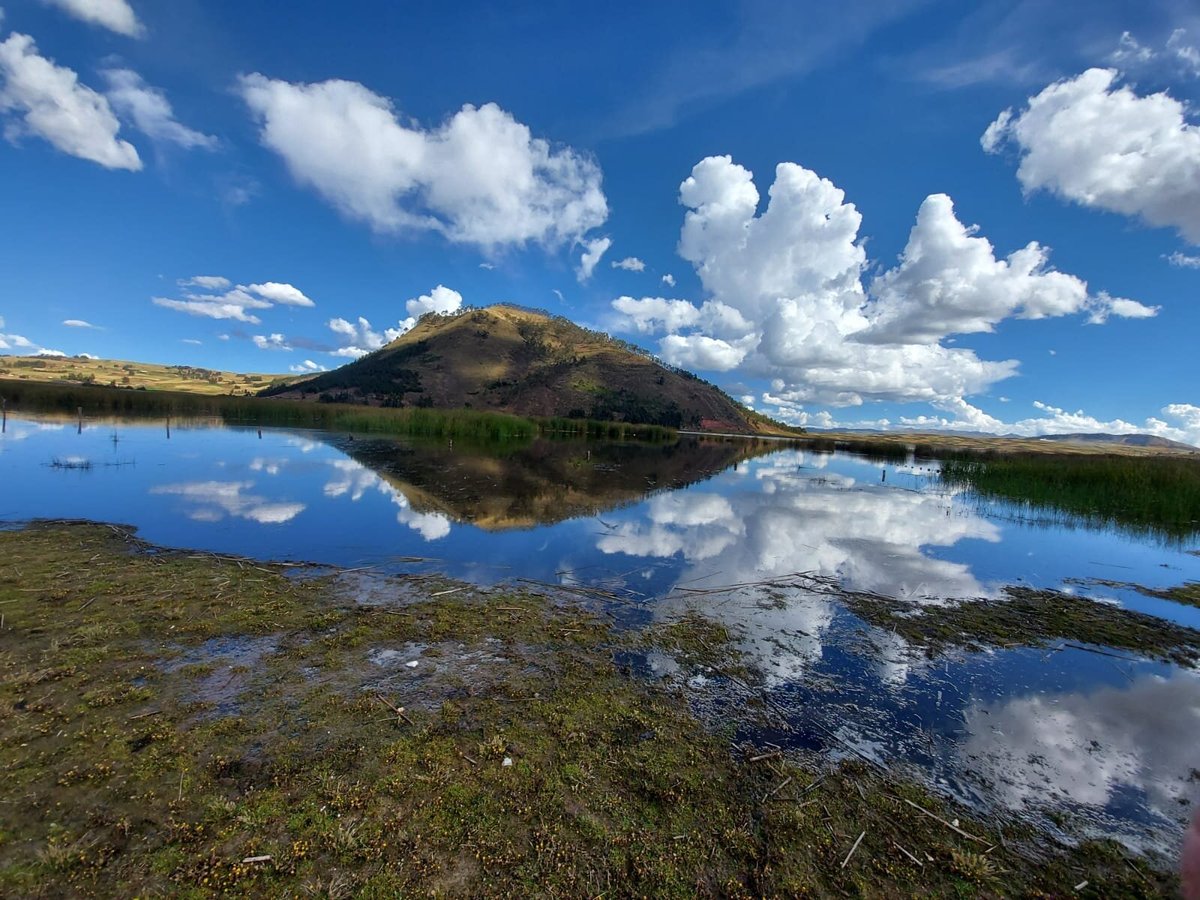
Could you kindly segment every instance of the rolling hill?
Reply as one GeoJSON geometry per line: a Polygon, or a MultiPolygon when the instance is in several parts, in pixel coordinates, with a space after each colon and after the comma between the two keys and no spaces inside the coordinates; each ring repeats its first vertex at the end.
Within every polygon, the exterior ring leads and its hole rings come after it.
{"type": "Polygon", "coordinates": [[[295,380],[295,376],[230,372],[185,365],[169,365],[121,360],[98,359],[89,357],[62,357],[0,356],[0,378],[22,381],[104,386],[167,391],[179,391],[209,395],[249,395],[260,391],[264,385],[289,383],[295,380]]]}
{"type": "Polygon", "coordinates": [[[427,315],[397,340],[355,362],[300,382],[268,388],[262,395],[378,405],[493,410],[534,417],[560,417],[653,424],[695,430],[769,434],[796,433],[745,408],[713,386],[684,371],[666,367],[629,345],[602,333],[584,329],[565,319],[508,304],[447,315],[427,315]]]}
{"type": "Polygon", "coordinates": [[[1198,450],[1194,446],[1158,436],[1146,434],[1073,433],[1042,435],[1037,439],[1045,441],[1056,441],[1078,443],[1103,443],[1137,447],[1160,448],[1191,451],[1198,450]]]}

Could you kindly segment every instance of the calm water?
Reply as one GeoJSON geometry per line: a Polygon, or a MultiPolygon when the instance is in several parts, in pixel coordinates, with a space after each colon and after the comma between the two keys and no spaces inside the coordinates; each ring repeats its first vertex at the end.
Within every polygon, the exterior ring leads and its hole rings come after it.
{"type": "MultiPolygon", "coordinates": [[[[1007,583],[1062,588],[1200,628],[1200,610],[1091,583],[1092,578],[1162,587],[1200,579],[1199,539],[1180,547],[1114,530],[1028,519],[1012,507],[943,489],[932,466],[876,463],[851,454],[816,454],[733,441],[691,440],[673,448],[540,442],[496,456],[448,444],[430,445],[311,432],[225,428],[127,424],[38,421],[11,418],[0,442],[0,523],[36,518],[84,518],[136,525],[143,538],[160,544],[402,572],[438,571],[486,585],[516,579],[604,588],[616,596],[611,611],[633,625],[696,609],[735,628],[742,649],[762,671],[781,722],[756,736],[788,745],[915,764],[944,790],[972,803],[1002,805],[1040,817],[1054,810],[1074,811],[1093,833],[1116,836],[1133,846],[1173,847],[1191,804],[1200,796],[1200,672],[1066,648],[953,653],[932,661],[892,633],[868,626],[829,597],[794,588],[765,590],[758,582],[803,571],[836,579],[846,589],[876,592],[922,604],[998,595],[1007,583]],[[717,595],[686,591],[737,584],[748,586],[717,595]]],[[[744,703],[736,685],[695,676],[698,701],[717,714],[744,703]]],[[[675,677],[671,659],[653,657],[632,662],[654,676],[675,677]]]]}

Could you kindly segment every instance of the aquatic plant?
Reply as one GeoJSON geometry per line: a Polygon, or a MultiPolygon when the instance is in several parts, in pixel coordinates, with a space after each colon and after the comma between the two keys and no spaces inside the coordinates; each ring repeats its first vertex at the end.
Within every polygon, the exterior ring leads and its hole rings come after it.
{"type": "Polygon", "coordinates": [[[968,487],[982,496],[1002,498],[1035,510],[1052,510],[1083,518],[1090,523],[1109,524],[1179,540],[1200,532],[1200,459],[1177,456],[1073,455],[1028,454],[985,456],[961,455],[942,460],[941,479],[948,485],[968,487]]]}

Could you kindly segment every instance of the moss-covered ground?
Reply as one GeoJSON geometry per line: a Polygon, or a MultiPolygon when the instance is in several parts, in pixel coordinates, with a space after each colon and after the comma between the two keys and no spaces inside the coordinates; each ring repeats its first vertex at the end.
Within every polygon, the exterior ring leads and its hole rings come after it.
{"type": "MultiPolygon", "coordinates": [[[[1018,824],[974,820],[913,783],[861,765],[787,759],[771,747],[735,748],[700,727],[682,698],[621,674],[612,654],[631,643],[596,616],[531,593],[476,589],[432,579],[395,581],[396,604],[356,604],[338,573],[298,573],[279,566],[149,547],[119,527],[46,523],[0,534],[0,896],[367,896],[445,895],[568,896],[1171,896],[1178,887],[1152,860],[1133,860],[1108,843],[1066,849],[1018,824]]],[[[717,659],[728,638],[717,625],[689,619],[633,639],[705,663],[717,659]]]]}
{"type": "Polygon", "coordinates": [[[1055,641],[1072,641],[1130,651],[1147,658],[1193,666],[1200,658],[1200,632],[1156,617],[1063,592],[1014,586],[1005,589],[1005,597],[993,600],[984,599],[914,608],[912,603],[880,595],[839,592],[838,597],[863,620],[895,632],[933,656],[949,648],[976,649],[986,647],[1043,646],[1055,641]]]}

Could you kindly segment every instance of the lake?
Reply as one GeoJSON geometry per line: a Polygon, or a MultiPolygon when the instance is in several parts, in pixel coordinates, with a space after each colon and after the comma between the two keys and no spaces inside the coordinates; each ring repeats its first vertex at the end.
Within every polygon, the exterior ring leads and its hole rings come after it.
{"type": "Polygon", "coordinates": [[[1065,813],[1086,834],[1114,836],[1131,846],[1171,850],[1200,789],[1200,678],[1194,669],[1058,639],[1037,647],[950,650],[934,656],[851,612],[838,591],[894,598],[917,610],[980,597],[1004,602],[1006,585],[1058,589],[1200,629],[1200,609],[1145,595],[1127,585],[1164,589],[1200,579],[1200,536],[1178,541],[982,498],[939,482],[937,461],[880,461],[849,453],[813,453],[766,441],[685,437],[671,446],[539,440],[489,448],[322,433],[187,423],[54,420],[10,417],[0,441],[0,521],[11,526],[33,518],[81,518],[134,525],[148,542],[268,559],[306,561],[357,569],[360,602],[388,602],[378,576],[392,572],[438,572],[483,585],[511,582],[554,586],[566,597],[601,608],[630,628],[695,611],[728,625],[759,682],[752,687],[718,672],[685,671],[669,656],[627,656],[637,672],[685,685],[703,717],[781,746],[913,766],[948,795],[979,806],[1002,804],[1055,829],[1065,813]],[[770,715],[749,720],[738,713],[765,696],[770,715]]]}

